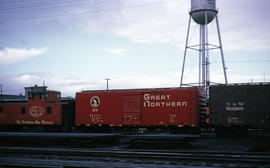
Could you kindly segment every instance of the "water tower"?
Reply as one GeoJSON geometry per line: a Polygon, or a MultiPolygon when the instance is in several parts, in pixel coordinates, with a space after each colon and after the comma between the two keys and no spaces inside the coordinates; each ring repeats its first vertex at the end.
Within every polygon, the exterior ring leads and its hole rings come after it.
{"type": "Polygon", "coordinates": [[[226,70],[223,52],[221,38],[220,34],[219,23],[217,15],[218,12],[216,8],[216,1],[214,0],[191,0],[191,9],[189,13],[190,17],[189,18],[188,29],[187,33],[185,49],[184,54],[184,58],[182,68],[182,72],[181,76],[180,87],[182,87],[183,83],[184,70],[187,52],[188,48],[189,49],[195,50],[199,52],[199,80],[198,84],[203,87],[206,92],[207,94],[208,92],[209,84],[210,84],[209,61],[209,52],[207,51],[214,49],[220,49],[220,53],[222,61],[224,76],[225,80],[225,84],[228,84],[227,79],[226,70]],[[200,44],[196,45],[189,46],[189,33],[190,31],[191,17],[195,23],[200,25],[200,34],[199,43],[200,44]],[[208,29],[207,25],[215,19],[216,20],[217,32],[219,44],[217,45],[209,44],[208,41],[208,29]]]}

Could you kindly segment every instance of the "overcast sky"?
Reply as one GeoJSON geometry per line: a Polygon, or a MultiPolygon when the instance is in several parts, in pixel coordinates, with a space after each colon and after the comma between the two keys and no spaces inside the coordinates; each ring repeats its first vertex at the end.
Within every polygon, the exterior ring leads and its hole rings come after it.
{"type": "MultiPolygon", "coordinates": [[[[107,89],[105,78],[110,78],[109,88],[114,89],[161,87],[178,87],[180,82],[181,68],[183,59],[190,6],[190,0],[54,0],[0,0],[0,82],[3,87],[3,94],[15,94],[24,93],[24,87],[43,84],[44,80],[49,89],[62,91],[64,96],[74,96],[76,92],[83,90],[107,89]]],[[[270,21],[269,0],[217,0],[218,13],[229,83],[260,82],[270,82],[270,21]]],[[[184,84],[198,82],[198,53],[194,51],[188,51],[184,80],[184,84]]],[[[222,71],[220,54],[218,50],[210,51],[210,76],[212,82],[225,83],[222,71]]],[[[216,22],[214,21],[208,25],[209,31],[209,43],[217,45],[216,22]]],[[[198,44],[199,26],[192,21],[190,35],[190,43],[198,44]]]]}

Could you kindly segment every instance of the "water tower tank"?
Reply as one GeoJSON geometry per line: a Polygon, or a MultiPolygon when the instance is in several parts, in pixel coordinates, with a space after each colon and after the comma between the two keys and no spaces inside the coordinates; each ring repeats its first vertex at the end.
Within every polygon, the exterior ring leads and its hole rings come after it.
{"type": "Polygon", "coordinates": [[[217,12],[216,7],[216,0],[191,0],[191,9],[190,14],[195,22],[202,25],[210,23],[215,17],[217,12]],[[207,23],[205,23],[205,12],[207,12],[207,23]]]}

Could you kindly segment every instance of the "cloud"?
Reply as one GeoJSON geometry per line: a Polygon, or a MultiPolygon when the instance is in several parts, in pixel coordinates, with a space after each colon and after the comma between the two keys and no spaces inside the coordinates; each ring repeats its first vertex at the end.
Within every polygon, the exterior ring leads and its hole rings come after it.
{"type": "MultiPolygon", "coordinates": [[[[164,3],[158,3],[156,4],[149,0],[147,1],[136,1],[136,4],[146,4],[150,2],[154,4],[153,5],[137,8],[129,8],[126,10],[118,10],[110,12],[109,18],[106,14],[102,13],[100,15],[96,14],[95,19],[92,19],[89,23],[89,21],[84,24],[80,24],[77,28],[82,32],[95,33],[107,34],[111,34],[118,37],[123,37],[137,43],[179,43],[179,41],[184,42],[185,38],[181,38],[183,33],[185,35],[188,21],[188,17],[189,1],[164,1],[164,3]]],[[[130,5],[130,1],[121,1],[122,3],[118,4],[120,8],[124,9],[130,5]]]]}
{"type": "MultiPolygon", "coordinates": [[[[139,8],[128,8],[128,10],[122,10],[110,11],[109,15],[102,13],[95,15],[96,19],[91,19],[91,21],[85,21],[85,24],[81,24],[77,27],[81,32],[108,34],[123,38],[123,37],[137,43],[167,43],[183,47],[184,46],[188,23],[190,5],[190,1],[172,1],[174,0],[139,8]]],[[[241,0],[240,2],[236,2],[232,1],[218,1],[217,6],[219,9],[219,19],[222,39],[224,49],[228,51],[245,50],[269,50],[270,40],[268,33],[269,25],[265,20],[267,20],[266,4],[269,3],[268,0],[261,0],[259,4],[256,0],[241,0]],[[244,6],[241,8],[236,8],[236,6],[240,6],[244,6]]],[[[192,36],[193,31],[199,33],[199,26],[192,22],[190,34],[192,36]]],[[[129,6],[130,1],[122,1],[118,4],[120,9],[129,6]]],[[[217,39],[217,29],[213,32],[209,31],[209,36],[215,36],[217,39]]],[[[144,3],[141,1],[136,1],[138,5],[150,2],[145,0],[144,3]]],[[[215,23],[208,26],[216,29],[215,23]]],[[[210,42],[214,44],[219,44],[218,41],[210,42]]]]}
{"type": "MultiPolygon", "coordinates": [[[[24,87],[39,85],[39,86],[43,85],[43,81],[45,81],[45,85],[48,86],[48,90],[56,90],[61,92],[63,96],[75,96],[76,92],[79,92],[83,90],[106,90],[106,81],[102,78],[103,79],[94,78],[87,76],[77,76],[59,75],[39,73],[24,73],[26,74],[12,75],[0,76],[0,81],[3,81],[3,94],[15,94],[24,93],[24,87]]],[[[164,76],[157,74],[132,75],[130,76],[112,76],[109,85],[109,89],[125,89],[142,88],[175,87],[178,85],[175,79],[175,73],[168,72],[164,76]]]]}
{"type": "Polygon", "coordinates": [[[6,94],[15,94],[24,93],[24,87],[27,87],[36,85],[40,86],[43,85],[43,81],[44,81],[49,90],[56,90],[61,92],[63,97],[64,96],[71,96],[75,97],[76,92],[79,92],[85,90],[101,90],[106,89],[106,83],[104,79],[93,79],[92,77],[86,76],[77,76],[61,75],[57,74],[41,73],[23,73],[25,74],[11,75],[0,75],[0,81],[2,81],[3,87],[3,93],[6,94]]]}
{"type": "Polygon", "coordinates": [[[269,50],[270,42],[270,35],[268,34],[263,35],[259,33],[254,31],[243,30],[239,32],[233,31],[228,31],[223,33],[222,35],[224,40],[223,41],[224,45],[223,45],[225,50],[234,51],[240,50],[249,51],[256,51],[269,50]]]}
{"type": "MultiPolygon", "coordinates": [[[[32,86],[37,85],[42,85],[44,80],[49,90],[56,90],[61,92],[63,96],[75,96],[76,92],[79,92],[83,90],[106,90],[106,81],[102,78],[103,79],[94,78],[87,76],[76,76],[60,75],[37,73],[24,73],[26,74],[12,75],[0,76],[0,81],[2,81],[4,94],[15,94],[24,93],[24,87],[32,86]]],[[[122,76],[112,76],[109,85],[109,89],[122,89],[145,88],[159,88],[178,87],[180,80],[180,73],[178,69],[156,73],[151,73],[138,75],[122,76]]],[[[250,75],[246,74],[242,75],[238,75],[230,74],[228,78],[229,83],[260,82],[264,81],[264,77],[260,75],[250,75]]],[[[213,72],[215,73],[211,73],[211,82],[220,83],[224,83],[224,77],[222,73],[217,73],[213,72]]],[[[193,83],[198,83],[198,78],[193,75],[187,75],[184,79],[184,84],[193,83]]],[[[270,82],[270,75],[266,73],[265,78],[265,82],[270,82]]],[[[196,70],[193,69],[194,72],[194,74],[196,70]]]]}
{"type": "Polygon", "coordinates": [[[42,73],[28,73],[24,74],[16,75],[9,77],[10,78],[3,80],[9,83],[15,83],[17,87],[21,87],[22,88],[26,86],[41,85],[43,84],[43,81],[45,81],[45,85],[48,86],[48,89],[61,91],[62,92],[64,96],[75,96],[75,93],[80,91],[82,90],[86,90],[100,85],[101,84],[97,83],[88,77],[75,77],[63,75],[44,74],[42,73]]]}
{"type": "Polygon", "coordinates": [[[32,48],[28,49],[22,48],[5,48],[0,50],[0,64],[11,64],[15,63],[28,59],[28,58],[40,55],[46,52],[47,50],[47,48],[42,48],[38,49],[32,48]]]}
{"type": "Polygon", "coordinates": [[[110,54],[117,55],[124,55],[128,50],[124,48],[108,48],[110,49],[106,49],[106,52],[110,54]]]}

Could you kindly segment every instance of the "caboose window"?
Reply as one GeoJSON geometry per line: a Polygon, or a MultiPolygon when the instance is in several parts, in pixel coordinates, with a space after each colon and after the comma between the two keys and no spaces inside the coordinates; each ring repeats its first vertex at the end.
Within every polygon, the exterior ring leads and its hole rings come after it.
{"type": "Polygon", "coordinates": [[[39,94],[40,99],[43,99],[43,94],[39,94]]]}
{"type": "Polygon", "coordinates": [[[26,110],[25,107],[22,107],[21,109],[21,113],[22,115],[26,114],[26,110]]]}
{"type": "Polygon", "coordinates": [[[3,108],[1,106],[0,108],[0,113],[4,112],[3,111],[3,108]]]}
{"type": "Polygon", "coordinates": [[[52,111],[51,107],[47,107],[47,114],[52,114],[52,111]]]}

